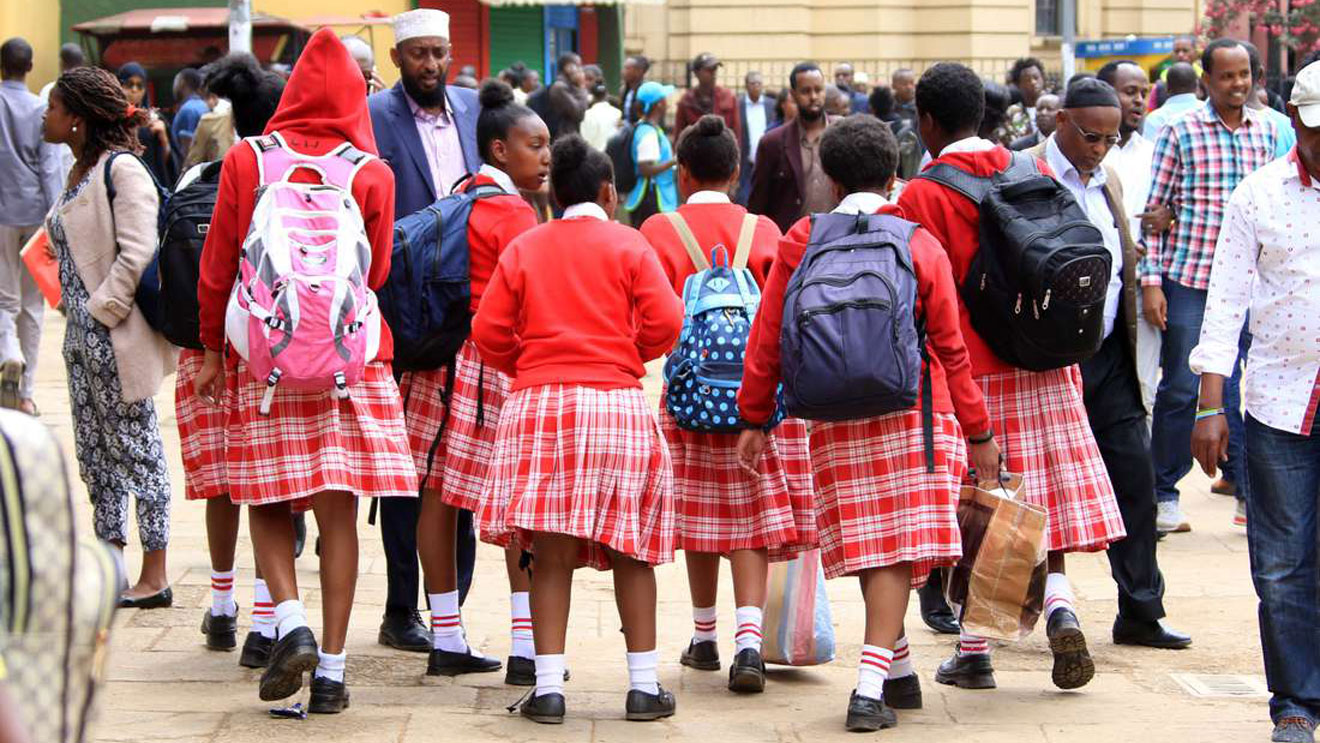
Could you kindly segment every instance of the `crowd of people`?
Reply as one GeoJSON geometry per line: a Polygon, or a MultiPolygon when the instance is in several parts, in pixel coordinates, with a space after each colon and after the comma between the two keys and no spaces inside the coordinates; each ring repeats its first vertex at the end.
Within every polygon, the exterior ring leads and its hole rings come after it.
{"type": "MultiPolygon", "coordinates": [[[[17,251],[40,228],[58,269],[78,464],[94,506],[96,534],[123,551],[132,499],[145,559],[120,606],[143,609],[172,605],[166,570],[171,491],[153,396],[176,365],[175,398],[188,500],[205,500],[213,602],[201,622],[208,649],[239,647],[234,564],[241,510],[247,506],[257,577],[239,663],[261,670],[260,699],[288,699],[310,678],[310,713],[339,713],[350,705],[345,648],[358,573],[358,499],[369,498],[385,545],[388,587],[378,641],[427,655],[428,676],[504,671],[506,684],[530,688],[519,711],[533,722],[562,723],[566,713],[566,640],[574,569],[611,570],[627,652],[626,719],[644,721],[675,715],[677,699],[658,682],[655,568],[685,551],[694,630],[678,662],[699,671],[722,668],[716,605],[721,557],[731,562],[737,622],[728,686],[736,694],[766,690],[762,637],[769,565],[818,548],[827,578],[857,576],[866,613],[856,687],[846,704],[847,729],[875,732],[923,702],[903,622],[911,590],[920,588],[923,619],[959,639],[934,681],[970,690],[996,686],[990,640],[960,629],[939,575],[963,554],[956,508],[963,483],[1022,474],[1022,499],[1048,513],[1043,611],[1054,685],[1083,688],[1096,672],[1066,572],[1068,553],[1107,551],[1118,592],[1113,642],[1178,650],[1193,640],[1166,623],[1156,545],[1165,533],[1189,530],[1176,487],[1195,461],[1240,503],[1257,591],[1275,742],[1309,743],[1317,720],[1315,521],[1320,478],[1314,415],[1320,395],[1316,240],[1301,225],[1320,202],[1320,63],[1298,70],[1284,112],[1270,108],[1259,53],[1243,40],[1179,41],[1171,64],[1155,73],[1121,60],[1054,86],[1039,60],[1019,59],[1002,85],[952,61],[898,71],[877,87],[850,65],[796,64],[778,96],[752,71],[740,95],[718,84],[719,58],[698,54],[684,94],[650,79],[646,57],[628,58],[616,97],[599,69],[565,53],[548,85],[520,64],[477,86],[475,69],[450,77],[449,17],[423,8],[393,18],[399,85],[385,89],[363,40],[317,31],[286,79],[241,53],[177,75],[169,124],[145,103],[146,72],[130,62],[111,74],[62,49],[63,72],[42,100],[25,89],[33,49],[17,38],[0,46],[0,168],[8,175],[0,185],[0,403],[36,414],[31,398],[42,305],[17,251]],[[920,399],[876,416],[784,417],[786,390],[798,387],[799,281],[839,230],[879,230],[898,246],[921,327],[893,330],[919,347],[920,399]],[[1000,328],[968,310],[977,284],[985,292],[991,191],[1023,173],[1046,179],[1093,230],[1108,275],[1086,275],[1075,291],[1095,298],[1095,346],[1079,364],[1015,364],[1000,328]],[[727,341],[744,361],[730,411],[741,431],[696,430],[663,400],[658,412],[641,390],[646,363],[673,351],[694,318],[690,284],[722,254],[756,281],[761,298],[748,334],[727,341]],[[400,289],[398,234],[416,213],[464,205],[465,291],[453,302],[462,341],[429,366],[378,313],[400,289]],[[215,200],[197,270],[196,346],[177,352],[148,320],[136,292],[157,248],[157,217],[170,195],[211,180],[215,200]],[[503,663],[468,644],[463,613],[478,539],[503,549],[509,586],[509,655],[503,663]],[[319,525],[321,631],[312,632],[294,569],[303,512],[319,525]],[[319,357],[300,329],[319,321],[329,330],[319,357]]],[[[869,345],[836,365],[837,373],[881,353],[869,345]]],[[[844,301],[826,312],[882,306],[844,301]]]]}

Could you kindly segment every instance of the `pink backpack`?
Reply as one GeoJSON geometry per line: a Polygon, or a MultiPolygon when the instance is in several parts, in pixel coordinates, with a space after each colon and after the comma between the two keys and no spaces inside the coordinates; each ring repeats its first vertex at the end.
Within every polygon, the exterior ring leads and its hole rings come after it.
{"type": "Polygon", "coordinates": [[[374,293],[366,286],[371,263],[371,250],[360,211],[352,195],[353,177],[371,157],[346,142],[323,156],[304,155],[290,150],[278,133],[244,140],[257,154],[261,182],[249,230],[242,246],[239,277],[227,307],[226,336],[254,376],[268,384],[259,412],[268,415],[277,385],[300,390],[332,390],[340,398],[348,398],[348,388],[362,378],[366,364],[376,356],[380,338],[380,318],[374,293]],[[288,179],[297,170],[310,170],[320,175],[320,183],[293,182],[288,179]]]}

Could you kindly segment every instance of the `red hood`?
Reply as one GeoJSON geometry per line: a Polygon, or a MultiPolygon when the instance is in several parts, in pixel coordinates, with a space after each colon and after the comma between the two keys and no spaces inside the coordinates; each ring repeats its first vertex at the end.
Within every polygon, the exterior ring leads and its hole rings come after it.
{"type": "Polygon", "coordinates": [[[945,163],[977,176],[987,177],[1007,168],[1011,155],[1007,149],[997,145],[994,149],[977,152],[959,152],[947,154],[934,159],[931,164],[940,163],[945,163]]]}
{"type": "Polygon", "coordinates": [[[378,154],[368,111],[365,82],[359,67],[332,30],[323,28],[314,34],[299,58],[285,88],[278,108],[266,127],[265,133],[279,131],[287,137],[292,136],[317,149],[327,150],[346,139],[359,149],[372,154],[378,154]]]}

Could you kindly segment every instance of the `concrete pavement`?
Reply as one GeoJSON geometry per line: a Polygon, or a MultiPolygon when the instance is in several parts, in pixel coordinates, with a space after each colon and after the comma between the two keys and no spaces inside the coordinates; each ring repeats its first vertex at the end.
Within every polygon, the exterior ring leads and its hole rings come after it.
{"type": "MultiPolygon", "coordinates": [[[[863,608],[855,582],[845,579],[830,582],[839,654],[835,663],[812,669],[772,669],[765,695],[736,697],[724,689],[725,674],[693,671],[676,663],[692,629],[682,562],[659,569],[661,682],[678,696],[678,714],[668,722],[630,723],[621,720],[627,678],[609,574],[578,572],[567,653],[573,677],[566,688],[570,716],[563,727],[537,726],[505,711],[523,691],[502,685],[502,673],[440,680],[424,677],[426,656],[382,648],[374,642],[385,592],[384,561],[376,531],[361,520],[361,574],[348,645],[352,708],[342,715],[291,721],[271,719],[256,694],[257,673],[237,666],[237,654],[208,652],[197,625],[211,599],[202,505],[184,502],[172,397],[172,379],[157,399],[166,444],[173,461],[175,495],[169,572],[175,589],[175,609],[121,612],[115,620],[109,669],[95,741],[256,742],[283,741],[583,741],[637,743],[644,741],[812,741],[844,739],[843,718],[860,648],[863,608]]],[[[1167,538],[1160,546],[1171,623],[1196,638],[1191,650],[1167,651],[1115,647],[1107,636],[1117,605],[1104,554],[1073,556],[1068,562],[1097,669],[1095,681],[1079,692],[1059,692],[1049,682],[1049,653],[1042,634],[994,651],[999,690],[963,691],[934,684],[933,668],[951,652],[955,638],[933,636],[921,623],[913,599],[908,624],[913,654],[925,691],[925,710],[900,713],[900,727],[878,734],[885,741],[929,740],[936,736],[988,743],[1069,743],[1131,740],[1266,741],[1270,730],[1265,697],[1194,697],[1171,674],[1206,674],[1212,686],[1224,675],[1244,675],[1246,682],[1263,685],[1254,597],[1248,574],[1245,533],[1230,526],[1234,499],[1209,494],[1209,481],[1195,473],[1186,482],[1184,505],[1196,531],[1167,538]]],[[[465,619],[472,643],[489,655],[508,654],[508,603],[502,558],[497,550],[483,545],[465,619]]],[[[73,473],[77,473],[61,349],[62,318],[48,312],[37,397],[44,421],[56,431],[73,473]]],[[[245,532],[240,538],[236,597],[243,609],[239,632],[246,632],[253,576],[250,543],[245,532]]],[[[319,625],[316,561],[309,550],[299,562],[299,580],[315,626],[319,625]]],[[[720,639],[726,662],[732,655],[733,595],[726,570],[721,588],[720,639]]],[[[74,483],[86,530],[92,526],[81,482],[74,483]]],[[[139,555],[135,531],[130,529],[129,570],[136,571],[139,555]]]]}

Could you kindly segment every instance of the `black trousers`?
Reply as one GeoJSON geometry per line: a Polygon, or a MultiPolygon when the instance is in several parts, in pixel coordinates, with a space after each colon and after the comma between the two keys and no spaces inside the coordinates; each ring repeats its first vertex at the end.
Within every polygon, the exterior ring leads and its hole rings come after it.
{"type": "MultiPolygon", "coordinates": [[[[417,534],[421,503],[420,498],[380,498],[379,503],[379,518],[387,566],[387,586],[386,613],[398,613],[415,610],[421,585],[417,546],[417,534]]],[[[476,542],[471,511],[460,510],[457,525],[457,568],[460,603],[464,601],[471,585],[474,567],[476,542]]]]}
{"type": "Polygon", "coordinates": [[[1164,581],[1157,562],[1156,503],[1149,431],[1135,368],[1128,344],[1124,315],[1121,308],[1114,330],[1096,355],[1081,365],[1084,384],[1084,398],[1092,430],[1112,482],[1127,534],[1126,538],[1110,545],[1108,553],[1112,574],[1119,587],[1119,616],[1136,621],[1155,621],[1166,616],[1163,605],[1164,581]]]}

